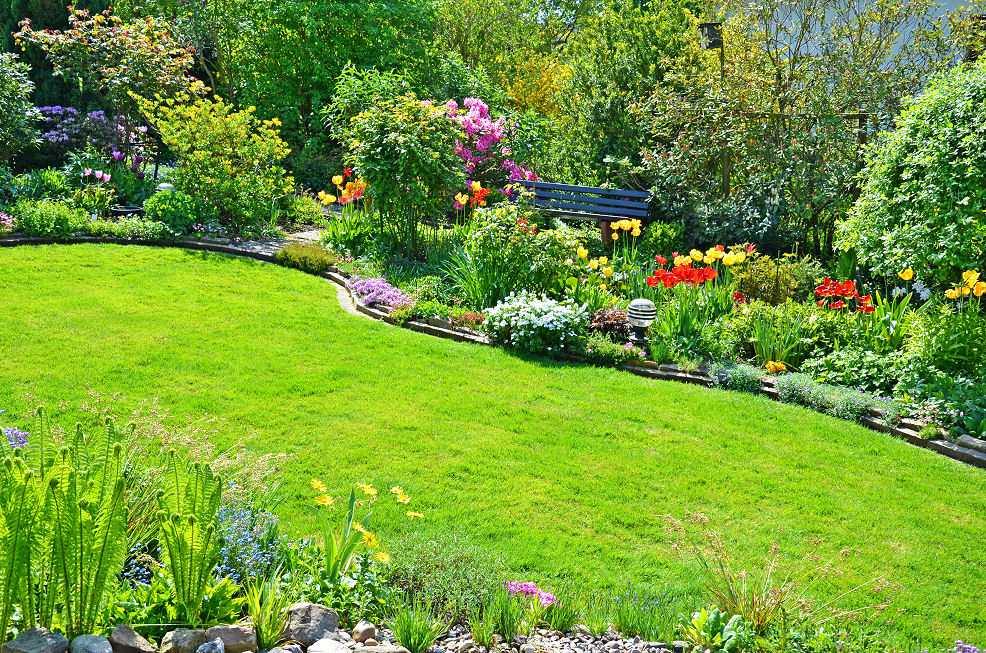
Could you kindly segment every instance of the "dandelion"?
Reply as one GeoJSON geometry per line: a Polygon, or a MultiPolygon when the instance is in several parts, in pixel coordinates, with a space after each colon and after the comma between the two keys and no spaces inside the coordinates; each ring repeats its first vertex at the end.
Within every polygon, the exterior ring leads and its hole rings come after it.
{"type": "Polygon", "coordinates": [[[320,480],[313,478],[310,483],[312,488],[321,493],[327,492],[327,487],[320,480]]]}
{"type": "Polygon", "coordinates": [[[395,486],[390,489],[390,493],[397,495],[399,495],[404,494],[404,490],[399,486],[395,486]]]}
{"type": "Polygon", "coordinates": [[[375,535],[371,532],[367,531],[363,531],[362,534],[363,543],[370,549],[376,548],[378,545],[378,541],[375,535]]]}
{"type": "Polygon", "coordinates": [[[319,506],[328,507],[333,507],[335,502],[334,498],[326,494],[322,494],[316,498],[316,502],[319,506]]]}
{"type": "Polygon", "coordinates": [[[377,490],[370,484],[362,483],[358,483],[357,486],[365,495],[372,498],[377,496],[377,490]]]}
{"type": "Polygon", "coordinates": [[[410,518],[414,519],[415,518],[423,519],[424,517],[425,516],[421,513],[408,510],[406,514],[410,518]]]}
{"type": "Polygon", "coordinates": [[[381,551],[378,551],[373,554],[373,558],[379,562],[385,564],[389,564],[391,559],[389,555],[385,552],[381,551]]]}

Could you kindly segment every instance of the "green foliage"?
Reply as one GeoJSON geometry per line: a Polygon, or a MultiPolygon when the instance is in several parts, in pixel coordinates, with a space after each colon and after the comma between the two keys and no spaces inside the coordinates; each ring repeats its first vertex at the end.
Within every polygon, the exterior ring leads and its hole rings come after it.
{"type": "Polygon", "coordinates": [[[432,611],[431,605],[419,601],[413,600],[398,608],[395,616],[388,621],[387,625],[393,633],[398,645],[405,647],[411,653],[423,653],[430,648],[437,638],[445,634],[448,630],[450,623],[443,620],[432,611]]]}
{"type": "Polygon", "coordinates": [[[314,243],[307,243],[293,242],[280,249],[274,256],[276,262],[281,265],[298,269],[311,274],[320,274],[326,271],[337,262],[338,257],[322,246],[314,243]]]}
{"type": "Polygon", "coordinates": [[[325,216],[323,212],[323,204],[311,196],[303,195],[287,195],[283,200],[281,209],[282,221],[306,225],[322,225],[325,221],[325,216]]]}
{"type": "Polygon", "coordinates": [[[643,9],[628,2],[605,8],[586,18],[567,46],[565,56],[570,73],[562,83],[558,93],[560,127],[548,172],[554,179],[593,184],[609,178],[607,160],[638,160],[642,135],[639,122],[630,115],[630,103],[654,90],[672,67],[694,65],[698,60],[699,47],[696,22],[681,2],[669,2],[643,9]]]}
{"type": "Polygon", "coordinates": [[[260,649],[267,650],[272,649],[281,641],[281,637],[287,625],[287,609],[293,601],[290,591],[282,590],[280,586],[280,569],[276,571],[263,581],[252,580],[247,584],[245,595],[247,610],[257,635],[257,642],[260,649]]]}
{"type": "Polygon", "coordinates": [[[14,180],[14,196],[37,200],[49,198],[54,199],[66,198],[70,193],[67,177],[62,171],[52,168],[44,168],[31,171],[18,176],[14,180]]]}
{"type": "Polygon", "coordinates": [[[206,222],[207,218],[201,205],[194,197],[181,191],[164,190],[154,194],[144,202],[144,211],[148,219],[160,222],[166,225],[177,234],[186,234],[191,232],[193,224],[200,222],[206,222]]]}
{"type": "Polygon", "coordinates": [[[141,101],[141,109],[157,128],[164,143],[174,154],[179,164],[172,170],[169,178],[177,190],[197,198],[203,205],[207,215],[214,216],[239,234],[258,234],[270,229],[274,211],[274,200],[293,191],[293,178],[278,164],[290,151],[279,136],[277,120],[262,121],[256,118],[253,106],[239,111],[220,99],[212,100],[199,99],[187,104],[164,101],[141,101]]]}
{"type": "Polygon", "coordinates": [[[462,186],[464,178],[460,160],[455,151],[455,144],[460,135],[459,127],[447,117],[444,108],[421,102],[411,94],[392,100],[385,100],[364,111],[353,120],[348,160],[369,186],[367,193],[372,199],[374,208],[381,214],[407,257],[415,253],[419,221],[436,216],[449,208],[453,192],[462,186]]]}
{"type": "Polygon", "coordinates": [[[757,364],[763,366],[772,361],[793,367],[798,366],[803,359],[802,346],[803,332],[803,323],[798,316],[779,316],[775,313],[771,316],[758,316],[753,323],[753,347],[757,364]]]}
{"type": "Polygon", "coordinates": [[[27,64],[20,62],[15,54],[0,51],[0,162],[8,160],[26,146],[32,145],[38,141],[38,135],[33,123],[35,114],[30,98],[35,86],[28,76],[30,68],[27,64]]]}
{"type": "Polygon", "coordinates": [[[763,374],[763,369],[746,364],[739,364],[716,362],[710,367],[710,374],[716,387],[754,394],[758,394],[762,388],[760,379],[763,374]]]}
{"type": "Polygon", "coordinates": [[[491,610],[487,610],[480,607],[476,607],[469,613],[467,624],[471,636],[476,645],[486,647],[488,649],[494,645],[494,636],[496,633],[495,613],[491,610]]]}
{"type": "Polygon", "coordinates": [[[641,359],[641,349],[635,347],[627,348],[627,343],[619,343],[615,342],[605,335],[597,331],[593,331],[584,341],[584,351],[579,351],[589,362],[601,365],[619,365],[641,359]]]}
{"type": "Polygon", "coordinates": [[[242,613],[247,601],[242,588],[235,582],[228,578],[216,580],[210,575],[210,581],[206,584],[204,597],[200,607],[199,620],[202,624],[225,624],[237,622],[242,613]]]}
{"type": "Polygon", "coordinates": [[[88,222],[88,216],[80,209],[74,207],[63,201],[46,199],[40,200],[21,199],[12,207],[11,212],[15,219],[15,230],[30,236],[55,237],[67,237],[72,235],[88,222]]]}
{"type": "Polygon", "coordinates": [[[766,254],[755,252],[747,257],[745,265],[738,266],[732,271],[735,288],[748,300],[758,300],[774,305],[782,304],[791,299],[808,299],[823,273],[820,265],[810,257],[800,258],[792,254],[774,258],[766,254]]]}
{"type": "Polygon", "coordinates": [[[192,66],[193,58],[188,48],[175,40],[162,19],[153,16],[125,23],[109,9],[94,16],[83,10],[71,8],[68,19],[69,29],[62,31],[35,31],[29,22],[21,22],[21,29],[15,36],[16,43],[34,45],[43,50],[53,65],[56,74],[96,91],[109,102],[119,118],[124,119],[137,115],[137,106],[133,94],[149,98],[157,96],[172,97],[182,93],[204,94],[204,86],[189,76],[187,70],[192,66]]]}
{"type": "Polygon", "coordinates": [[[199,624],[202,618],[203,600],[207,592],[210,575],[217,562],[217,549],[216,518],[221,498],[221,478],[213,474],[209,466],[196,463],[190,466],[180,460],[172,450],[168,455],[163,477],[164,488],[158,495],[161,540],[174,584],[174,593],[180,616],[186,623],[199,624]]]}
{"type": "Polygon", "coordinates": [[[506,567],[500,558],[483,549],[465,542],[454,535],[447,533],[428,537],[410,537],[397,542],[393,550],[390,581],[394,588],[408,598],[426,600],[442,613],[457,621],[471,620],[490,593],[490,588],[497,585],[506,572],[506,567]]]}
{"type": "Polygon", "coordinates": [[[850,217],[841,225],[840,244],[844,247],[855,247],[861,260],[878,272],[889,275],[908,267],[929,272],[941,281],[951,272],[978,268],[986,259],[986,192],[980,178],[986,167],[986,136],[981,128],[986,118],[986,64],[985,60],[975,65],[963,65],[939,77],[920,95],[911,101],[896,122],[896,129],[885,135],[869,150],[864,189],[850,217]]]}
{"type": "Polygon", "coordinates": [[[980,370],[986,361],[986,313],[980,310],[957,310],[949,306],[939,306],[932,310],[928,310],[918,315],[913,315],[907,327],[909,338],[905,348],[929,367],[957,377],[967,370],[980,370]]]}
{"type": "Polygon", "coordinates": [[[164,223],[135,216],[131,216],[113,220],[94,220],[88,221],[81,225],[79,231],[84,234],[92,236],[134,240],[148,240],[152,241],[165,240],[173,240],[180,236],[164,223]]]}
{"type": "Polygon", "coordinates": [[[324,126],[339,143],[348,143],[353,119],[363,112],[384,101],[394,101],[410,92],[410,85],[405,76],[400,73],[379,70],[375,68],[362,69],[349,64],[340,73],[335,83],[335,91],[329,103],[322,111],[324,126]]]}
{"type": "Polygon", "coordinates": [[[681,224],[670,222],[659,222],[655,221],[648,224],[644,227],[643,234],[638,243],[638,247],[641,257],[649,260],[658,254],[670,259],[670,254],[676,251],[681,251],[685,250],[684,233],[684,228],[681,224]]]}
{"type": "Polygon", "coordinates": [[[331,583],[337,582],[349,569],[360,546],[364,542],[362,534],[366,531],[372,512],[367,512],[355,528],[354,523],[356,516],[356,505],[355,491],[351,490],[342,524],[334,526],[327,510],[320,511],[322,526],[322,542],[324,549],[324,571],[326,580],[331,583]]]}
{"type": "Polygon", "coordinates": [[[78,425],[65,446],[56,447],[44,409],[40,409],[27,448],[5,458],[0,475],[0,597],[0,632],[6,633],[15,603],[19,605],[23,624],[50,627],[57,621],[69,636],[92,632],[100,622],[115,575],[121,570],[127,549],[126,536],[127,519],[124,444],[125,435],[110,420],[89,440],[78,425]]]}
{"type": "Polygon", "coordinates": [[[697,648],[709,648],[726,653],[736,653],[749,650],[753,642],[753,634],[745,624],[742,616],[734,615],[730,617],[728,613],[721,612],[718,608],[712,607],[712,609],[703,608],[693,614],[690,620],[682,620],[682,627],[686,640],[697,648]]]}
{"type": "Polygon", "coordinates": [[[524,606],[512,596],[502,584],[491,592],[483,606],[484,620],[488,612],[494,627],[495,633],[499,634],[506,642],[511,642],[516,635],[520,634],[523,625],[524,615],[524,606]]]}

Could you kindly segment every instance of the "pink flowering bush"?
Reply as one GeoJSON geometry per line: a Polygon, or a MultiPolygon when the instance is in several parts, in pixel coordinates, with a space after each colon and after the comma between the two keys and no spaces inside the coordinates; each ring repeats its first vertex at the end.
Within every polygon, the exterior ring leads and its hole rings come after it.
{"type": "Polygon", "coordinates": [[[488,105],[478,98],[466,97],[461,108],[456,101],[450,100],[445,104],[449,117],[460,125],[465,134],[465,139],[457,140],[455,151],[461,160],[466,176],[467,193],[473,182],[478,181],[485,188],[493,188],[508,196],[510,192],[505,186],[523,180],[535,181],[539,178],[522,163],[515,162],[509,143],[514,134],[514,125],[504,115],[494,120],[490,115],[488,105]]]}
{"type": "Polygon", "coordinates": [[[509,594],[524,599],[536,599],[542,607],[547,607],[557,600],[556,595],[538,587],[536,583],[532,581],[505,581],[504,584],[509,594]]]}

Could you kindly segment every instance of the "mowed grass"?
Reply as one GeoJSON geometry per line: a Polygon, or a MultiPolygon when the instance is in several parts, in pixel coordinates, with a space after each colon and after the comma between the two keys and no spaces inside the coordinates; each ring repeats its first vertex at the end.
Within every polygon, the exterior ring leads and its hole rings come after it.
{"type": "MultiPolygon", "coordinates": [[[[449,531],[504,558],[517,577],[554,578],[570,574],[598,587],[625,581],[695,584],[695,568],[677,558],[667,545],[662,516],[701,512],[713,520],[735,554],[737,566],[759,567],[772,541],[793,552],[808,538],[823,538],[825,555],[852,548],[837,585],[846,588],[880,575],[898,585],[891,608],[876,619],[935,644],[986,640],[985,473],[860,427],[761,398],[639,378],[629,374],[517,356],[502,350],[445,341],[367,320],[340,310],[334,284],[295,271],[237,258],[175,250],[101,245],[0,248],[0,407],[17,414],[37,401],[79,403],[88,391],[125,394],[131,402],[155,398],[177,416],[215,415],[224,419],[219,445],[244,440],[253,451],[292,453],[282,472],[284,517],[303,530],[312,496],[309,480],[317,476],[341,494],[358,481],[374,482],[382,494],[398,483],[414,498],[410,507],[427,515],[413,527],[426,532],[449,531]]],[[[392,507],[375,524],[383,541],[410,525],[392,507]]],[[[850,598],[849,605],[873,600],[866,590],[850,598]]]]}

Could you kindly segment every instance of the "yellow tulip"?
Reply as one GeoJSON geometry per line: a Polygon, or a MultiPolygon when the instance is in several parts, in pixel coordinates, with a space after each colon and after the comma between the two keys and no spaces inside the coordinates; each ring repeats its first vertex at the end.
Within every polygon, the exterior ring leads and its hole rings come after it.
{"type": "Polygon", "coordinates": [[[603,274],[606,278],[611,278],[613,274],[613,271],[612,267],[606,267],[602,270],[603,274]]]}
{"type": "Polygon", "coordinates": [[[973,289],[973,294],[977,297],[981,297],[986,291],[986,282],[982,281],[978,281],[975,285],[973,289]]]}
{"type": "Polygon", "coordinates": [[[457,202],[462,205],[466,205],[469,200],[469,196],[465,194],[460,193],[455,196],[457,202]]]}
{"type": "Polygon", "coordinates": [[[344,178],[342,175],[336,175],[332,177],[332,183],[337,186],[341,186],[343,184],[344,178]]]}
{"type": "Polygon", "coordinates": [[[742,251],[740,251],[735,254],[736,260],[736,264],[741,264],[745,261],[746,257],[746,253],[742,251]]]}
{"type": "Polygon", "coordinates": [[[723,264],[727,266],[731,266],[735,264],[736,258],[734,254],[732,252],[725,254],[722,260],[723,264]]]}
{"type": "Polygon", "coordinates": [[[472,190],[475,192],[479,192],[482,188],[481,182],[477,181],[474,181],[471,185],[472,190]]]}
{"type": "Polygon", "coordinates": [[[608,257],[604,256],[603,256],[598,259],[600,264],[604,265],[608,263],[609,261],[608,257]]]}
{"type": "Polygon", "coordinates": [[[957,288],[952,288],[945,291],[946,298],[951,299],[957,299],[959,296],[959,292],[957,288]]]}
{"type": "Polygon", "coordinates": [[[976,271],[969,270],[963,273],[963,280],[968,288],[971,288],[979,281],[980,273],[976,271]]]}
{"type": "Polygon", "coordinates": [[[632,236],[637,237],[641,236],[641,230],[638,228],[634,228],[631,232],[632,236]]]}
{"type": "Polygon", "coordinates": [[[581,247],[578,247],[577,254],[578,258],[584,259],[587,258],[588,254],[588,250],[583,247],[579,246],[581,247]]]}
{"type": "Polygon", "coordinates": [[[966,296],[970,294],[971,290],[972,289],[967,286],[963,286],[960,290],[961,290],[961,295],[966,296]]]}
{"type": "Polygon", "coordinates": [[[589,261],[589,267],[594,270],[598,269],[599,265],[599,263],[598,259],[593,259],[589,261]]]}
{"type": "Polygon", "coordinates": [[[322,199],[323,204],[325,205],[329,205],[333,203],[337,200],[336,196],[330,194],[326,194],[322,199]]]}
{"type": "Polygon", "coordinates": [[[705,256],[702,260],[706,265],[710,265],[714,262],[714,258],[710,256],[705,256]]]}
{"type": "Polygon", "coordinates": [[[619,234],[615,232],[614,231],[611,235],[612,240],[616,241],[617,240],[619,239],[619,234]]]}
{"type": "Polygon", "coordinates": [[[909,281],[913,279],[914,273],[913,268],[908,268],[901,271],[897,274],[901,279],[905,281],[909,281]]]}
{"type": "Polygon", "coordinates": [[[696,249],[692,249],[689,254],[694,261],[698,262],[703,260],[704,256],[702,252],[696,249]]]}

